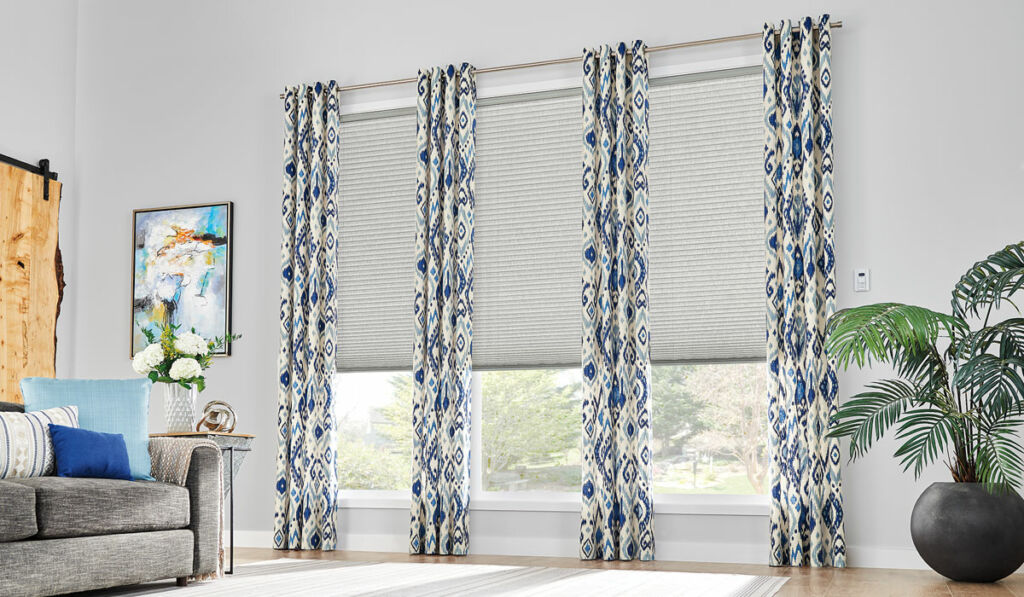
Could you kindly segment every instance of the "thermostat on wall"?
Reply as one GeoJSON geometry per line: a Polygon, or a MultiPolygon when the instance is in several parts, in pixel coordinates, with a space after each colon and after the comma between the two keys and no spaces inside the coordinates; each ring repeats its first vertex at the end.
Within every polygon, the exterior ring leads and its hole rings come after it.
{"type": "Polygon", "coordinates": [[[854,272],[854,292],[866,292],[870,290],[870,270],[866,269],[856,269],[854,272]]]}

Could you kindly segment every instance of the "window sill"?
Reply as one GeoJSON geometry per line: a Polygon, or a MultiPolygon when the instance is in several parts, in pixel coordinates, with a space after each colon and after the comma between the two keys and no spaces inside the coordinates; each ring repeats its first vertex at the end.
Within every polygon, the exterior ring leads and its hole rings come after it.
{"type": "MultiPolygon", "coordinates": [[[[684,495],[660,494],[655,497],[655,510],[656,514],[727,516],[769,516],[769,497],[761,495],[746,496],[740,495],[684,495]]],[[[554,493],[517,495],[506,493],[497,493],[484,496],[474,496],[471,501],[471,511],[580,512],[580,502],[571,494],[554,493]]],[[[343,509],[392,509],[407,510],[410,505],[408,492],[398,491],[344,490],[339,494],[339,507],[343,509]]]]}

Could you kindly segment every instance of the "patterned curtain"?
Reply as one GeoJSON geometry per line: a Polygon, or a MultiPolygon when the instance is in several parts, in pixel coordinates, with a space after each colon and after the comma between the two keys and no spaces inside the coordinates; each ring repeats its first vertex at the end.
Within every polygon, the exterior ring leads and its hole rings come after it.
{"type": "Polygon", "coordinates": [[[474,187],[476,118],[476,84],[472,65],[463,63],[459,69],[452,65],[420,71],[418,81],[417,122],[418,159],[417,168],[417,213],[413,421],[413,465],[410,537],[409,552],[415,554],[464,555],[468,552],[468,513],[470,494],[470,403],[472,386],[474,187]]]}
{"type": "Polygon", "coordinates": [[[337,538],[336,526],[337,490],[335,422],[333,418],[332,381],[335,364],[335,314],[339,101],[338,88],[333,81],[328,84],[303,85],[286,90],[281,267],[278,439],[274,548],[335,550],[337,538]]]}
{"type": "Polygon", "coordinates": [[[583,51],[583,208],[582,283],[583,447],[580,553],[581,559],[654,559],[650,378],[647,275],[648,251],[648,69],[645,44],[637,41],[629,53],[625,44],[583,51]]]}
{"type": "Polygon", "coordinates": [[[824,352],[825,324],[835,310],[833,167],[829,15],[823,15],[817,28],[809,17],[802,21],[798,35],[793,34],[789,21],[784,21],[778,34],[770,22],[764,26],[765,192],[768,394],[771,466],[770,565],[845,566],[846,553],[842,512],[839,441],[826,437],[830,418],[837,408],[837,378],[835,364],[824,352]]]}

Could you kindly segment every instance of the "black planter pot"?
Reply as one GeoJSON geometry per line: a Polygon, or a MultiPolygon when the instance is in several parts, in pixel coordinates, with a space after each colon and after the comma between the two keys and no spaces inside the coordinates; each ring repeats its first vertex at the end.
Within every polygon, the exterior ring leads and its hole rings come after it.
{"type": "Polygon", "coordinates": [[[933,570],[953,580],[967,582],[995,582],[1016,571],[1024,562],[1024,501],[1016,491],[991,493],[982,483],[934,483],[924,491],[915,504],[911,521],[911,534],[918,553],[933,570]]]}

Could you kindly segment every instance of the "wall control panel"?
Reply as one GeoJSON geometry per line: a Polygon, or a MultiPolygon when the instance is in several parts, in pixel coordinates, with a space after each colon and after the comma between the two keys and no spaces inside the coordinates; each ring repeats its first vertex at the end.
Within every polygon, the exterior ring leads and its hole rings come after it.
{"type": "Polygon", "coordinates": [[[854,292],[866,292],[870,290],[870,269],[854,269],[854,292]]]}

